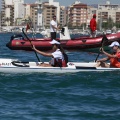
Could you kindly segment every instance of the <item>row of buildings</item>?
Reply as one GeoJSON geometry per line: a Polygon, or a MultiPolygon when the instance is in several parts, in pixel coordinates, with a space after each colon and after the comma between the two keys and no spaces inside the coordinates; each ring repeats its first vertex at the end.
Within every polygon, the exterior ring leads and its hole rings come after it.
{"type": "Polygon", "coordinates": [[[39,28],[45,26],[49,26],[51,20],[53,15],[56,15],[57,17],[57,21],[63,25],[66,24],[66,15],[67,15],[66,11],[66,7],[65,6],[61,6],[60,7],[59,2],[54,2],[53,0],[49,0],[49,2],[42,2],[42,0],[37,0],[35,3],[31,4],[26,4],[25,5],[24,0],[2,0],[1,5],[2,10],[1,11],[1,26],[5,26],[22,25],[26,24],[28,18],[31,18],[31,20],[33,24],[34,27],[39,28]]]}
{"type": "Polygon", "coordinates": [[[28,17],[30,17],[35,28],[39,28],[45,26],[45,27],[49,26],[49,24],[51,20],[53,15],[55,15],[57,16],[57,20],[62,26],[66,24],[72,26],[80,26],[82,25],[89,26],[90,19],[92,18],[93,14],[96,14],[97,16],[97,22],[101,23],[104,22],[108,22],[109,18],[110,20],[111,18],[114,23],[118,22],[119,24],[120,20],[120,5],[118,4],[111,4],[110,1],[106,1],[106,3],[104,4],[92,5],[90,6],[79,1],[77,1],[71,5],[67,7],[63,6],[60,6],[59,2],[54,2],[54,0],[49,0],[49,2],[42,2],[42,0],[37,0],[35,3],[31,4],[24,3],[24,0],[2,0],[1,7],[1,18],[0,25],[3,26],[24,25],[26,22],[28,17]]]}

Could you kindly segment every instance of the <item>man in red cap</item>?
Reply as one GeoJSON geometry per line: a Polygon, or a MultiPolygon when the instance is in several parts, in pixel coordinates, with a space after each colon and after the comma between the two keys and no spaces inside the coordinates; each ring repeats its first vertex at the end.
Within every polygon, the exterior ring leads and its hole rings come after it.
{"type": "Polygon", "coordinates": [[[90,24],[91,36],[94,37],[96,36],[96,14],[94,14],[92,20],[91,18],[90,24]]]}

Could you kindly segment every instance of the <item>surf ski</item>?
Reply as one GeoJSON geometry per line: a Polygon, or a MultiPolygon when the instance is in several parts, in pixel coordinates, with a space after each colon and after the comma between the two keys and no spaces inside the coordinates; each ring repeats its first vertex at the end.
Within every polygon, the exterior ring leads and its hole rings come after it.
{"type": "MultiPolygon", "coordinates": [[[[7,73],[32,73],[36,72],[41,73],[68,73],[81,72],[88,71],[86,72],[93,71],[120,71],[120,68],[108,68],[98,67],[94,67],[96,63],[94,62],[69,62],[67,63],[67,67],[42,67],[37,65],[43,62],[26,62],[20,61],[17,59],[8,59],[0,58],[0,72],[7,73]]],[[[44,62],[47,63],[49,62],[44,62]]]]}

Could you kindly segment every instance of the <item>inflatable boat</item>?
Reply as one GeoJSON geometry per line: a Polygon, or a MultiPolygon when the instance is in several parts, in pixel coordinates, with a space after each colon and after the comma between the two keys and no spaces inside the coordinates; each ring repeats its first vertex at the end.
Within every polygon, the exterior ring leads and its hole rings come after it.
{"type": "MultiPolygon", "coordinates": [[[[60,38],[56,40],[60,41],[60,42],[64,49],[69,50],[87,50],[93,48],[97,48],[101,46],[101,43],[103,36],[99,36],[94,38],[87,37],[71,38],[67,27],[64,27],[64,34],[62,33],[60,33],[60,38]]],[[[52,40],[49,38],[36,38],[34,39],[30,38],[29,40],[22,35],[13,35],[10,40],[6,45],[9,49],[14,50],[28,50],[28,51],[32,50],[31,47],[30,40],[32,43],[38,50],[47,51],[52,49],[52,45],[49,42],[52,40]]],[[[114,41],[116,41],[120,42],[120,32],[118,32],[118,33],[106,35],[106,36],[108,40],[109,41],[105,44],[106,46],[110,44],[114,41]]]]}

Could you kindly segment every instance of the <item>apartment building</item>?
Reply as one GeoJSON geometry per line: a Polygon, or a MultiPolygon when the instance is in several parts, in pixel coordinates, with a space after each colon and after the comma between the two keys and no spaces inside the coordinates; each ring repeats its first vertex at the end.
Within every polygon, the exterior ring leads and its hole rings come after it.
{"type": "Polygon", "coordinates": [[[60,22],[59,19],[60,21],[60,6],[59,2],[54,2],[54,0],[49,0],[49,5],[54,5],[56,8],[56,13],[57,21],[60,22]]]}
{"type": "Polygon", "coordinates": [[[57,15],[57,7],[53,5],[49,5],[49,3],[48,2],[44,2],[43,5],[43,18],[44,26],[49,27],[50,26],[50,22],[52,19],[53,15],[57,15]]]}
{"type": "Polygon", "coordinates": [[[76,1],[74,4],[69,7],[68,12],[68,18],[69,24],[71,24],[73,26],[81,26],[82,24],[86,24],[87,22],[87,4],[80,3],[79,1],[76,1]]]}
{"type": "Polygon", "coordinates": [[[65,6],[60,6],[60,24],[63,26],[67,24],[67,11],[65,6]]]}
{"type": "Polygon", "coordinates": [[[25,21],[21,21],[25,18],[31,17],[34,28],[36,28],[42,26],[47,26],[49,27],[51,19],[52,21],[52,16],[55,15],[57,16],[57,20],[61,25],[65,25],[66,23],[66,8],[64,6],[60,7],[59,2],[54,2],[54,0],[49,0],[49,2],[42,2],[41,0],[37,0],[37,2],[33,4],[24,4],[24,0],[2,0],[2,15],[1,13],[2,19],[1,23],[3,26],[16,25],[23,25],[25,21]]]}
{"type": "Polygon", "coordinates": [[[57,2],[52,1],[54,0],[49,0],[49,2],[43,2],[42,4],[42,1],[36,0],[38,1],[34,4],[25,4],[25,18],[30,17],[32,19],[33,25],[35,29],[37,28],[41,29],[46,26],[47,27],[51,26],[50,25],[50,21],[52,20],[52,16],[54,15],[58,16],[57,19],[59,21],[58,17],[59,19],[60,17],[60,12],[59,14],[57,13],[61,11],[59,11],[59,3],[57,2]]]}
{"type": "Polygon", "coordinates": [[[14,23],[13,20],[14,22],[14,7],[12,3],[12,0],[6,1],[8,0],[2,0],[1,3],[2,8],[1,9],[1,26],[7,26],[15,24],[14,23]]]}
{"type": "Polygon", "coordinates": [[[25,18],[28,19],[26,18],[30,17],[33,25],[34,29],[37,29],[38,27],[40,30],[43,25],[43,21],[42,12],[42,8],[38,8],[40,7],[40,4],[36,3],[32,4],[24,4],[25,6],[25,18]]]}
{"type": "Polygon", "coordinates": [[[120,22],[120,5],[118,4],[111,4],[110,1],[106,1],[106,4],[100,4],[99,3],[97,12],[98,16],[98,20],[101,20],[103,22],[108,22],[108,21],[110,17],[113,21],[114,22],[120,22]]]}
{"type": "Polygon", "coordinates": [[[24,16],[24,5],[23,7],[24,0],[2,0],[1,4],[2,6],[1,10],[2,12],[1,11],[2,18],[1,25],[4,26],[11,26],[17,24],[17,20],[16,22],[17,18],[21,19],[20,18],[22,19],[24,16]]]}
{"type": "Polygon", "coordinates": [[[32,21],[33,27],[36,28],[37,26],[37,4],[31,4],[30,7],[30,17],[32,21]]]}
{"type": "Polygon", "coordinates": [[[55,15],[56,15],[56,7],[52,5],[49,5],[49,2],[46,2],[42,3],[42,5],[41,9],[42,15],[40,16],[38,16],[39,9],[38,6],[40,4],[35,3],[37,4],[25,4],[25,18],[26,18],[30,17],[32,21],[33,25],[35,29],[39,27],[39,29],[41,29],[45,26],[47,26],[47,28],[50,24],[51,19],[52,21],[52,16],[55,15]],[[41,18],[40,22],[42,23],[38,23],[39,19],[38,21],[39,17],[41,17],[40,20],[41,18]]]}
{"type": "Polygon", "coordinates": [[[24,4],[25,8],[25,17],[27,21],[28,17],[30,17],[30,18],[34,27],[35,26],[37,25],[37,4],[24,4]]]}
{"type": "Polygon", "coordinates": [[[1,2],[1,26],[4,26],[5,24],[5,1],[3,0],[1,2]]]}
{"type": "Polygon", "coordinates": [[[23,13],[25,13],[24,4],[24,0],[13,0],[14,10],[14,21],[16,25],[19,25],[20,23],[18,21],[24,18],[25,14],[23,13]]]}
{"type": "Polygon", "coordinates": [[[26,18],[30,17],[34,28],[36,29],[38,29],[36,28],[41,29],[43,25],[42,9],[42,1],[41,0],[37,0],[34,4],[24,4],[25,8],[25,18],[28,19],[26,18]]]}

